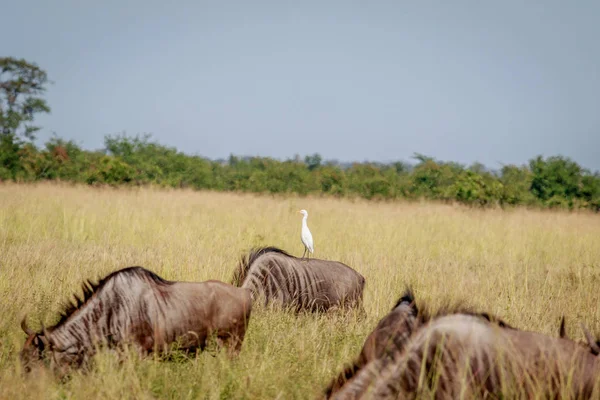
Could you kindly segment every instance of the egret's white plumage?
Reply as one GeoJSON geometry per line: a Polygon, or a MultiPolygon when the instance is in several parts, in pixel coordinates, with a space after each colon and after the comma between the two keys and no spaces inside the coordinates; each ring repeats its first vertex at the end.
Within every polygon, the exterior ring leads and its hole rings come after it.
{"type": "Polygon", "coordinates": [[[306,255],[308,250],[311,254],[314,252],[314,248],[312,235],[307,225],[308,212],[304,209],[299,211],[299,213],[303,214],[302,224],[301,239],[302,243],[304,244],[305,248],[302,258],[306,255]]]}

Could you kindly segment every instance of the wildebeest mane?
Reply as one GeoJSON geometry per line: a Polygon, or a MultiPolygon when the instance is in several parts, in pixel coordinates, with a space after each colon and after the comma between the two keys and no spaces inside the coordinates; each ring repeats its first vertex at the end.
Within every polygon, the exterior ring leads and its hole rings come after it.
{"type": "Polygon", "coordinates": [[[51,329],[57,328],[67,321],[69,317],[81,307],[99,291],[112,279],[117,276],[129,275],[148,278],[153,282],[160,285],[168,285],[174,283],[159,276],[153,272],[140,266],[131,266],[118,270],[114,271],[95,283],[88,279],[82,283],[83,296],[81,297],[76,294],[73,295],[74,299],[64,304],[63,310],[60,314],[60,319],[51,329]]]}
{"type": "Polygon", "coordinates": [[[413,305],[411,307],[416,312],[417,318],[420,324],[424,324],[435,319],[445,316],[455,314],[459,314],[468,315],[485,319],[489,322],[497,324],[501,327],[506,328],[514,329],[513,327],[497,316],[486,312],[477,311],[463,300],[456,301],[452,302],[448,301],[435,311],[431,311],[427,304],[422,303],[418,305],[416,304],[412,288],[408,287],[396,303],[395,308],[403,302],[413,305]]]}
{"type": "Polygon", "coordinates": [[[272,246],[267,246],[265,247],[256,247],[250,250],[248,254],[242,257],[233,275],[231,282],[234,286],[240,287],[247,275],[248,271],[250,267],[258,258],[264,254],[269,253],[277,253],[292,258],[296,258],[285,251],[279,248],[272,246]]]}

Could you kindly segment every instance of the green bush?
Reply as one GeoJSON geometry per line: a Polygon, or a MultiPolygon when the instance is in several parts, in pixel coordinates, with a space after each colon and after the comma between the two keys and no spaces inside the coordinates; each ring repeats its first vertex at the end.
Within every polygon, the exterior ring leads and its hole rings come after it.
{"type": "Polygon", "coordinates": [[[571,209],[584,208],[600,212],[600,175],[591,173],[569,159],[559,156],[532,159],[528,166],[507,165],[497,172],[487,171],[483,165],[475,164],[467,168],[457,163],[438,161],[424,155],[416,155],[418,163],[413,166],[399,162],[389,164],[355,163],[345,168],[333,162],[324,162],[319,154],[283,161],[262,157],[241,158],[231,155],[228,161],[214,161],[195,155],[188,155],[153,141],[148,135],[131,137],[124,135],[106,136],[104,151],[86,151],[73,142],[54,137],[38,149],[31,143],[20,141],[13,135],[0,135],[0,180],[28,181],[45,180],[57,180],[97,184],[120,185],[153,185],[170,187],[263,193],[325,194],[339,197],[356,196],[368,199],[425,199],[454,202],[480,207],[495,206],[537,205],[542,207],[571,209]]]}

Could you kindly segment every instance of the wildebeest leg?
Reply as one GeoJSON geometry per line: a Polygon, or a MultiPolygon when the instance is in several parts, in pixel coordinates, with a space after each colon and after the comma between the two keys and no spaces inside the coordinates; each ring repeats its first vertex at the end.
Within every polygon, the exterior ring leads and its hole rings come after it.
{"type": "Polygon", "coordinates": [[[245,334],[245,330],[242,328],[232,332],[217,336],[217,343],[220,348],[225,348],[227,352],[228,358],[236,358],[239,354],[241,350],[242,345],[245,334]]]}
{"type": "Polygon", "coordinates": [[[105,348],[109,354],[115,355],[118,365],[120,366],[128,360],[130,359],[130,356],[138,357],[140,359],[145,357],[154,352],[153,345],[146,341],[142,342],[136,341],[122,341],[110,346],[105,348]]]}
{"type": "MultiPolygon", "coordinates": [[[[325,309],[326,308],[322,308],[322,312],[323,310],[325,313],[325,315],[337,315],[343,309],[337,305],[333,305],[329,307],[325,309]]],[[[317,309],[316,309],[317,311],[319,310],[317,309]]]]}
{"type": "Polygon", "coordinates": [[[179,349],[184,351],[189,354],[193,354],[198,352],[199,350],[202,351],[206,348],[208,339],[207,336],[199,332],[193,331],[189,331],[179,337],[178,338],[179,349]]]}
{"type": "Polygon", "coordinates": [[[363,305],[361,301],[358,305],[357,310],[358,308],[357,315],[357,319],[358,321],[362,321],[366,319],[367,315],[366,310],[365,310],[363,305]]]}
{"type": "Polygon", "coordinates": [[[151,353],[153,351],[148,351],[144,349],[138,345],[132,345],[122,344],[115,348],[114,349],[114,353],[116,356],[118,365],[121,366],[128,360],[130,359],[130,352],[133,351],[134,356],[141,358],[151,353]]]}
{"type": "Polygon", "coordinates": [[[216,337],[216,342],[219,350],[221,350],[225,349],[227,352],[228,357],[232,358],[233,356],[237,355],[237,353],[234,348],[234,342],[235,344],[234,337],[231,335],[220,335],[216,337]]]}

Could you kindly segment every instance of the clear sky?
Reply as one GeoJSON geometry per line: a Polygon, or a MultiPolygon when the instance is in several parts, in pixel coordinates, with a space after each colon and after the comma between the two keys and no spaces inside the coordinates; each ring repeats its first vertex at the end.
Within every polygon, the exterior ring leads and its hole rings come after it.
{"type": "Polygon", "coordinates": [[[0,21],[1,55],[25,58],[42,66],[54,82],[46,93],[53,114],[37,119],[44,127],[39,137],[46,140],[52,131],[87,148],[102,148],[104,134],[129,133],[152,133],[156,140],[186,152],[214,158],[226,158],[230,154],[272,156],[280,159],[319,152],[324,158],[345,161],[409,161],[413,152],[468,164],[477,161],[496,169],[503,163],[523,163],[537,155],[565,154],[589,169],[600,170],[600,2],[596,0],[558,1],[348,1],[200,1],[110,0],[101,2],[29,0],[3,2],[0,21]]]}

